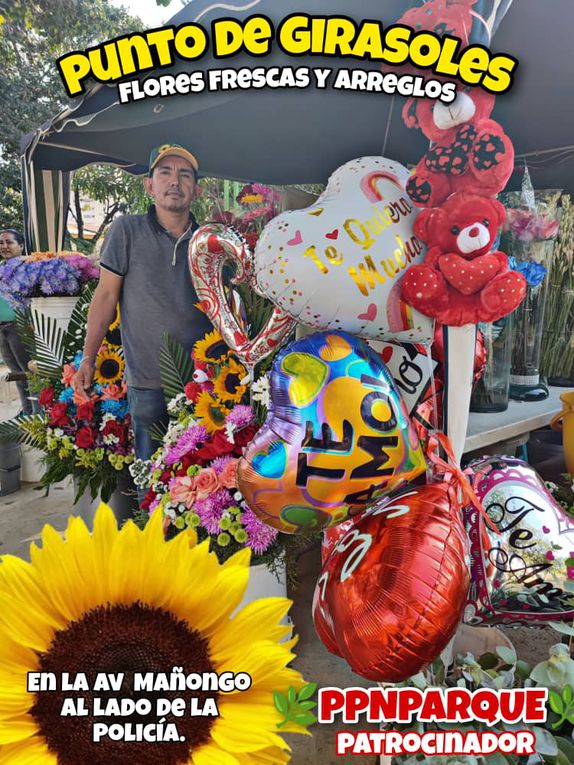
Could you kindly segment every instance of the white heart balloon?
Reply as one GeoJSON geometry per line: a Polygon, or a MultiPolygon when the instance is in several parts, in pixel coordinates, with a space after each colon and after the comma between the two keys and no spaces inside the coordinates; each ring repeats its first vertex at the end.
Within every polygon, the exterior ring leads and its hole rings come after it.
{"type": "Polygon", "coordinates": [[[430,341],[433,336],[433,322],[404,303],[400,296],[400,280],[409,265],[424,261],[425,245],[413,234],[413,224],[418,211],[413,208],[404,189],[409,176],[408,170],[398,163],[381,157],[364,157],[348,162],[333,173],[324,192],[314,204],[306,209],[286,212],[275,218],[266,226],[256,246],[254,268],[256,289],[294,318],[306,325],[322,329],[342,330],[367,338],[420,342],[430,341]]]}

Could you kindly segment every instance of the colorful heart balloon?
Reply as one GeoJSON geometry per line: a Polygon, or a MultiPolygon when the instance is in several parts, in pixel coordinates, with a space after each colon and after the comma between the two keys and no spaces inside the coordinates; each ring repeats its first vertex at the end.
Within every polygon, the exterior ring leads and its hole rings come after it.
{"type": "Polygon", "coordinates": [[[382,157],[364,157],[349,162],[333,173],[325,191],[310,208],[283,213],[269,222],[263,231],[255,249],[254,268],[256,290],[303,324],[321,329],[343,330],[364,337],[403,341],[431,341],[433,332],[433,322],[401,301],[399,281],[410,264],[423,262],[425,247],[412,231],[416,215],[404,188],[410,174],[405,167],[382,157]],[[333,299],[344,294],[344,299],[333,299]]]}
{"type": "Polygon", "coordinates": [[[490,530],[474,508],[465,509],[465,519],[471,542],[472,577],[471,596],[465,612],[465,622],[469,624],[521,624],[574,619],[574,608],[565,584],[574,574],[574,569],[568,567],[567,560],[574,557],[574,521],[567,515],[548,491],[540,477],[530,465],[516,458],[492,456],[470,463],[468,471],[472,485],[486,512],[500,533],[490,530]]]}
{"type": "Polygon", "coordinates": [[[378,355],[361,340],[346,333],[324,332],[302,338],[281,351],[275,359],[270,380],[271,406],[267,420],[248,447],[238,466],[238,486],[249,505],[262,521],[286,533],[319,529],[344,521],[348,516],[361,512],[376,498],[409,481],[426,470],[426,462],[404,404],[390,375],[378,355]]]}
{"type": "Polygon", "coordinates": [[[462,617],[470,581],[468,562],[468,541],[462,521],[456,492],[451,484],[443,482],[407,489],[396,495],[376,502],[337,543],[325,563],[314,594],[313,617],[317,634],[331,652],[344,658],[355,672],[369,679],[381,682],[399,682],[415,674],[437,657],[452,637],[462,617]]]}
{"type": "Polygon", "coordinates": [[[251,284],[253,280],[253,262],[250,250],[242,236],[226,224],[213,223],[199,228],[190,241],[188,258],[191,277],[202,308],[225,342],[246,364],[253,365],[273,351],[277,349],[283,338],[294,328],[295,322],[285,313],[279,307],[275,307],[267,324],[255,339],[248,338],[244,327],[240,326],[236,317],[226,298],[224,286],[223,273],[225,266],[230,264],[235,267],[234,284],[245,283],[251,284]]]}

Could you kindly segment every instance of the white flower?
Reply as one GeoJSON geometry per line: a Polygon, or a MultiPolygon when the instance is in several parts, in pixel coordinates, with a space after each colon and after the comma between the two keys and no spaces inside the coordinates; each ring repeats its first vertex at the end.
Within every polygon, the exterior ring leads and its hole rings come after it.
{"type": "Polygon", "coordinates": [[[234,438],[235,425],[232,423],[225,423],[225,431],[227,439],[230,443],[235,443],[234,438]]]}
{"type": "MultiPolygon", "coordinates": [[[[545,481],[546,488],[548,489],[550,493],[555,494],[558,490],[559,487],[554,483],[550,481],[545,481]]],[[[574,488],[574,483],[573,486],[574,488]]]]}
{"type": "Polygon", "coordinates": [[[256,402],[260,403],[268,409],[270,404],[270,385],[268,376],[264,375],[252,383],[251,390],[252,400],[256,402]]]}
{"type": "Polygon", "coordinates": [[[118,443],[119,441],[119,437],[112,434],[109,434],[103,437],[104,444],[111,445],[118,443]]]}
{"type": "Polygon", "coordinates": [[[64,430],[60,428],[56,428],[54,431],[54,436],[58,438],[60,438],[64,436],[64,430]]]}
{"type": "Polygon", "coordinates": [[[167,409],[169,413],[173,414],[177,414],[178,411],[186,406],[188,400],[186,394],[182,392],[173,397],[167,405],[167,409]]]}
{"type": "Polygon", "coordinates": [[[112,413],[107,413],[103,415],[102,419],[102,423],[100,426],[100,430],[104,429],[106,423],[112,420],[116,419],[112,413]]]}

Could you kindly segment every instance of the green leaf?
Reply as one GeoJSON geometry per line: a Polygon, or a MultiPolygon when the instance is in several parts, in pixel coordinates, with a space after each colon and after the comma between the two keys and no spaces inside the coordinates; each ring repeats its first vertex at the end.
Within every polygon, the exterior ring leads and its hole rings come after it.
{"type": "Polygon", "coordinates": [[[564,707],[563,698],[555,691],[550,688],[548,698],[548,702],[550,707],[556,714],[561,715],[563,711],[564,707]]]}
{"type": "Polygon", "coordinates": [[[301,688],[299,692],[298,697],[299,701],[302,701],[311,698],[315,693],[317,689],[317,683],[308,683],[301,688]]]}
{"type": "Polygon", "coordinates": [[[517,659],[516,651],[512,647],[506,646],[496,646],[496,652],[505,664],[513,665],[516,663],[517,659]]]}
{"type": "Polygon", "coordinates": [[[287,693],[287,700],[290,708],[291,708],[295,705],[297,698],[297,694],[296,689],[292,686],[290,686],[287,693]]]}
{"type": "Polygon", "coordinates": [[[557,755],[558,751],[558,746],[556,740],[552,734],[545,729],[538,726],[532,726],[531,730],[536,737],[536,749],[537,753],[543,756],[549,756],[553,757],[557,755]]]}
{"type": "Polygon", "coordinates": [[[308,726],[313,724],[317,722],[317,717],[310,712],[305,711],[295,713],[292,717],[293,722],[303,726],[308,726]]]}
{"type": "Polygon", "coordinates": [[[35,349],[38,373],[53,379],[59,379],[61,375],[61,369],[64,362],[63,357],[63,345],[64,333],[53,319],[37,311],[32,311],[32,319],[35,341],[35,349]]]}
{"type": "Polygon", "coordinates": [[[574,628],[562,622],[547,622],[547,625],[550,626],[558,632],[565,635],[574,636],[574,628]]]}
{"type": "Polygon", "coordinates": [[[185,385],[192,380],[194,370],[194,366],[190,355],[178,342],[165,333],[163,336],[159,359],[160,367],[160,373],[164,395],[167,402],[184,391],[185,385]]]}
{"type": "Polygon", "coordinates": [[[299,701],[297,704],[297,709],[308,711],[316,707],[318,703],[312,700],[305,700],[303,701],[299,701]]]}
{"type": "Polygon", "coordinates": [[[556,736],[556,741],[559,749],[568,759],[570,763],[574,763],[574,745],[572,741],[560,736],[556,736]]]}
{"type": "Polygon", "coordinates": [[[279,713],[285,716],[288,714],[289,707],[288,702],[286,696],[276,690],[273,695],[274,704],[279,713]]]}
{"type": "Polygon", "coordinates": [[[568,706],[570,706],[573,698],[573,690],[571,686],[570,685],[566,685],[563,690],[562,695],[562,697],[568,706]]]}

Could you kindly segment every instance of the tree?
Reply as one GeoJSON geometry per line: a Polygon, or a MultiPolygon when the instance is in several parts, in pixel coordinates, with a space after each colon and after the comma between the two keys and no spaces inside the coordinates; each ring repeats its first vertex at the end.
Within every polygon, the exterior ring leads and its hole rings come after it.
{"type": "Polygon", "coordinates": [[[81,169],[74,174],[72,182],[72,190],[70,202],[70,213],[76,223],[80,249],[88,249],[88,244],[84,241],[84,221],[81,200],[87,198],[100,203],[104,209],[104,215],[95,234],[90,240],[89,245],[95,245],[99,240],[116,215],[122,213],[130,213],[135,214],[145,212],[149,202],[144,190],[141,178],[131,176],[120,169],[109,165],[92,165],[81,169]]]}
{"type": "Polygon", "coordinates": [[[126,32],[143,30],[145,26],[141,21],[110,5],[107,0],[0,0],[0,138],[0,186],[3,192],[0,198],[0,226],[22,226],[20,163],[20,142],[22,135],[34,130],[71,103],[67,98],[55,62],[58,57],[72,50],[81,50],[126,32]]]}

